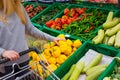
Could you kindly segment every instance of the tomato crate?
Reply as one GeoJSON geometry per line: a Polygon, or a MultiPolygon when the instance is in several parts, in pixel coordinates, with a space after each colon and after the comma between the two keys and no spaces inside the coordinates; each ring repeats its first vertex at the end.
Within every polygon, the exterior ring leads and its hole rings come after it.
{"type": "Polygon", "coordinates": [[[50,20],[59,13],[62,12],[60,11],[67,7],[67,4],[60,3],[62,4],[58,3],[60,4],[55,3],[51,5],[45,10],[41,13],[36,16],[32,19],[30,20],[33,22],[38,24],[43,25],[48,21],[50,20]],[[59,6],[60,5],[62,6],[59,6]]]}
{"type": "MultiPolygon", "coordinates": [[[[108,80],[112,80],[113,78],[114,76],[115,78],[115,74],[118,74],[120,74],[116,72],[117,70],[117,69],[120,65],[119,59],[118,61],[115,57],[114,59],[109,65],[107,69],[102,73],[98,79],[98,80],[102,80],[106,77],[108,77],[113,76],[108,80]],[[117,67],[117,66],[118,66],[118,67],[117,67]]],[[[120,52],[117,57],[119,57],[120,59],[120,52]]],[[[118,79],[117,75],[116,75],[117,79],[119,80],[120,76],[118,79]]]]}
{"type": "MultiPolygon", "coordinates": [[[[117,56],[119,52],[115,50],[112,50],[106,47],[100,47],[93,44],[89,42],[85,42],[84,45],[80,46],[82,47],[80,48],[71,56],[60,66],[60,68],[53,72],[61,79],[62,79],[64,75],[68,72],[71,66],[76,63],[83,58],[90,49],[91,49],[97,52],[97,55],[99,53],[104,55],[104,56],[103,60],[100,62],[104,63],[106,56],[105,58],[106,55],[108,59],[109,56],[110,58],[109,57],[110,62],[106,62],[107,63],[108,63],[112,62],[113,58],[113,57],[117,56]]],[[[49,76],[47,79],[48,80],[52,80],[49,76]]],[[[89,57],[91,53],[91,56],[93,52],[90,52],[89,55],[89,57]]],[[[86,80],[84,79],[79,79],[82,80],[86,80]]],[[[89,61],[88,58],[87,61],[89,61]]],[[[84,59],[85,61],[85,58],[84,59]]],[[[106,60],[107,61],[107,58],[106,60]]]]}
{"type": "Polygon", "coordinates": [[[35,2],[26,2],[22,5],[24,6],[26,11],[27,11],[28,15],[31,19],[36,16],[36,15],[40,13],[46,8],[50,5],[46,4],[43,4],[35,2]]]}

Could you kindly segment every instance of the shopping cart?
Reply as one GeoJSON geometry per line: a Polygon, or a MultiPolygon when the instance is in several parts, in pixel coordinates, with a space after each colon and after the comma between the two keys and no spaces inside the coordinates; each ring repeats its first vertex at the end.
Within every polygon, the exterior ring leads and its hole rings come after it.
{"type": "MultiPolygon", "coordinates": [[[[38,68],[37,66],[34,70],[30,68],[33,66],[31,65],[26,65],[22,67],[21,67],[16,63],[15,62],[12,66],[12,70],[13,68],[12,72],[4,76],[0,77],[0,80],[8,80],[12,77],[18,74],[20,74],[20,73],[25,71],[28,70],[28,72],[23,75],[16,78],[15,80],[45,80],[46,78],[47,77],[40,75],[42,74],[36,73],[38,72],[38,68]],[[19,67],[17,68],[20,69],[18,72],[15,72],[15,66],[19,67]]],[[[51,68],[47,68],[46,64],[44,63],[43,59],[41,59],[37,62],[33,63],[33,65],[35,65],[40,64],[42,67],[42,69],[44,73],[45,76],[45,74],[48,75],[48,72],[45,71],[49,71],[51,79],[54,80],[60,80],[54,73],[51,68]]],[[[22,52],[19,53],[20,55],[21,56],[32,51],[34,51],[38,54],[42,53],[36,48],[34,47],[32,48],[31,48],[22,52]]],[[[9,59],[7,58],[2,59],[0,60],[0,64],[2,64],[9,61],[9,59]]],[[[40,58],[44,58],[45,59],[42,55],[39,55],[40,58]]],[[[48,65],[49,65],[47,61],[48,60],[45,60],[47,64],[48,65]]]]}

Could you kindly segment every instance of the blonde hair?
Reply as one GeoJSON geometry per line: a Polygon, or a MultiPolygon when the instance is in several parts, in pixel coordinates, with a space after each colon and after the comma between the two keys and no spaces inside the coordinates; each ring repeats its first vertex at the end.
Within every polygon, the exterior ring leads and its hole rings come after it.
{"type": "Polygon", "coordinates": [[[2,10],[3,8],[4,15],[5,13],[8,18],[12,13],[16,12],[16,13],[21,20],[22,23],[24,24],[28,23],[26,21],[25,13],[24,15],[24,10],[22,8],[21,4],[21,0],[1,0],[0,7],[2,10]]]}

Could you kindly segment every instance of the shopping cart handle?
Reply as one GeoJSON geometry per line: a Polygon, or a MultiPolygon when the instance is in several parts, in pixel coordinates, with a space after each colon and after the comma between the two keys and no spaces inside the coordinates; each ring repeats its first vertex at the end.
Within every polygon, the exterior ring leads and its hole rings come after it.
{"type": "MultiPolygon", "coordinates": [[[[30,48],[27,50],[20,52],[19,55],[21,56],[32,51],[36,51],[34,52],[39,53],[41,52],[35,47],[31,47],[33,48],[30,48]]],[[[0,64],[10,61],[10,59],[6,58],[2,58],[4,59],[0,59],[0,64]]]]}

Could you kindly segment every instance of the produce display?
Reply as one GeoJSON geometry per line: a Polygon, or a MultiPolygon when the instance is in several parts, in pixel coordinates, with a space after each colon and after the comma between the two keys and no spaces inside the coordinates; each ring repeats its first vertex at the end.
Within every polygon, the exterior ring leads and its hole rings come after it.
{"type": "Polygon", "coordinates": [[[29,17],[32,18],[35,16],[44,9],[47,7],[45,6],[40,5],[38,4],[39,5],[29,4],[25,6],[25,10],[27,11],[29,17]]]}
{"type": "Polygon", "coordinates": [[[107,19],[103,24],[103,29],[98,30],[98,35],[93,38],[92,41],[95,45],[96,44],[102,43],[106,45],[113,46],[116,48],[120,48],[120,42],[119,44],[120,38],[120,18],[116,17],[113,17],[114,12],[112,11],[110,11],[107,17],[107,19]]]}
{"type": "Polygon", "coordinates": [[[102,80],[120,80],[120,58],[118,57],[115,58],[117,62],[115,66],[114,65],[114,70],[110,76],[108,77],[106,77],[102,80]]]}
{"type": "Polygon", "coordinates": [[[77,19],[78,17],[79,16],[84,13],[84,10],[85,12],[86,8],[70,8],[72,9],[65,8],[64,11],[64,13],[61,18],[56,18],[55,20],[51,20],[47,22],[46,21],[46,26],[51,28],[54,29],[60,30],[65,28],[66,27],[71,23],[76,20],[79,20],[77,19]]]}
{"type": "MultiPolygon", "coordinates": [[[[30,62],[30,65],[34,62],[38,61],[43,60],[44,64],[46,64],[47,67],[53,71],[55,71],[66,59],[74,53],[77,49],[78,48],[82,45],[82,43],[79,39],[75,40],[66,39],[66,41],[61,40],[60,42],[59,40],[59,45],[57,45],[53,42],[51,42],[44,44],[43,50],[42,54],[39,55],[34,52],[30,52],[29,55],[32,59],[30,62]],[[41,56],[43,57],[40,57],[41,56]]],[[[64,34],[61,34],[57,37],[60,38],[65,38],[64,34]]],[[[36,66],[32,66],[31,70],[32,69],[34,70],[36,68],[37,64],[36,66]]],[[[41,65],[39,64],[38,64],[39,67],[41,65]]],[[[39,73],[42,74],[42,71],[39,73]]],[[[38,44],[40,43],[35,43],[38,44]]]]}
{"type": "MultiPolygon", "coordinates": [[[[113,5],[103,8],[108,5],[102,5],[102,6],[98,3],[86,5],[84,5],[89,3],[88,1],[87,3],[83,2],[78,4],[70,4],[58,3],[48,4],[45,6],[41,4],[33,2],[33,4],[31,1],[31,4],[23,4],[34,26],[38,28],[40,30],[52,36],[54,36],[59,38],[63,38],[66,40],[62,40],[58,41],[58,44],[55,43],[50,41],[34,38],[30,36],[26,35],[29,48],[34,47],[38,48],[39,49],[41,54],[39,54],[33,51],[30,52],[29,55],[30,58],[29,65],[32,71],[36,71],[34,72],[41,77],[46,80],[54,80],[50,77],[53,75],[56,76],[62,80],[101,80],[100,78],[104,79],[102,80],[120,80],[120,50],[119,52],[120,46],[120,21],[119,14],[118,16],[120,10],[116,9],[113,5]],[[106,70],[108,69],[106,68],[110,69],[109,64],[111,65],[111,61],[112,63],[114,56],[117,61],[115,66],[113,67],[112,72],[106,70]],[[106,72],[110,72],[111,73],[106,75],[108,76],[104,76],[106,72]],[[100,44],[101,45],[96,45],[96,44],[100,44]],[[107,45],[109,46],[104,46],[107,45]]],[[[74,2],[82,2],[79,0],[74,0],[74,2]]],[[[90,2],[95,1],[101,1],[99,0],[90,0],[90,2]]]]}
{"type": "Polygon", "coordinates": [[[58,13],[67,6],[65,4],[61,4],[60,6],[56,4],[57,5],[52,5],[54,6],[50,7],[49,11],[48,9],[47,12],[39,16],[37,19],[33,20],[33,22],[38,24],[43,25],[48,21],[51,19],[58,13]]]}
{"type": "Polygon", "coordinates": [[[60,30],[65,32],[66,33],[76,36],[80,37],[86,40],[90,40],[94,37],[96,28],[103,24],[103,21],[104,23],[107,17],[107,15],[109,11],[108,12],[103,10],[98,9],[94,9],[93,7],[93,9],[81,8],[71,8],[70,10],[66,8],[64,11],[64,16],[63,14],[62,18],[56,18],[55,20],[51,20],[47,22],[46,21],[46,26],[51,27],[49,28],[60,30]]]}

